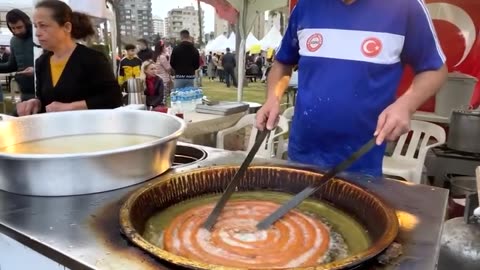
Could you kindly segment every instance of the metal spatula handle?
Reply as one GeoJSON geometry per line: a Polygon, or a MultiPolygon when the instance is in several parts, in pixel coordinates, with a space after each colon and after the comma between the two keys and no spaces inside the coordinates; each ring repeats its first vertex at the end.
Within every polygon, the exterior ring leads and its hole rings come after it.
{"type": "Polygon", "coordinates": [[[247,156],[236,173],[224,192],[222,196],[217,203],[204,224],[204,228],[210,231],[224,207],[226,203],[231,196],[238,184],[241,179],[245,173],[248,167],[254,158],[260,147],[267,136],[271,132],[266,129],[263,131],[258,131],[256,138],[255,143],[249,152],[247,156]]]}
{"type": "Polygon", "coordinates": [[[290,200],[279,208],[269,216],[257,224],[257,229],[262,230],[268,229],[275,222],[297,206],[303,201],[329,182],[336,174],[343,171],[349,167],[362,156],[366,153],[370,151],[375,145],[375,137],[361,147],[358,151],[354,153],[347,159],[332,169],[322,176],[317,185],[313,185],[306,188],[302,191],[296,195],[290,200]]]}

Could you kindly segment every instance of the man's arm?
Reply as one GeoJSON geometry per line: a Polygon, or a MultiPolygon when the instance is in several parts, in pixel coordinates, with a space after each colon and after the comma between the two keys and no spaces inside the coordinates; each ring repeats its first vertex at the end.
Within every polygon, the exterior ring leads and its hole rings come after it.
{"type": "Polygon", "coordinates": [[[256,125],[261,131],[265,128],[272,130],[277,124],[278,120],[278,116],[280,112],[280,103],[284,93],[288,87],[288,86],[292,72],[293,66],[281,63],[276,60],[272,67],[268,76],[267,85],[267,89],[268,93],[266,102],[262,108],[257,114],[256,121],[256,125]]]}
{"type": "Polygon", "coordinates": [[[302,15],[302,1],[300,1],[294,9],[293,9],[286,32],[282,40],[280,48],[276,56],[276,60],[268,74],[267,85],[267,100],[260,110],[257,112],[256,123],[256,127],[260,130],[266,129],[271,130],[276,126],[279,118],[280,108],[280,102],[284,93],[288,86],[292,72],[293,67],[297,64],[300,58],[297,32],[299,19],[302,15]]]}
{"type": "Polygon", "coordinates": [[[444,64],[439,70],[429,71],[425,71],[420,73],[415,76],[412,84],[404,95],[401,96],[396,102],[403,104],[407,107],[410,113],[412,114],[431,97],[435,95],[444,83],[447,77],[448,73],[447,69],[444,64]]]}
{"type": "Polygon", "coordinates": [[[406,6],[408,9],[408,19],[404,47],[401,55],[402,63],[410,65],[416,74],[412,84],[406,93],[395,102],[384,110],[379,117],[376,130],[374,134],[377,138],[377,144],[382,144],[384,140],[393,141],[410,130],[410,121],[413,114],[418,108],[438,91],[446,80],[448,71],[445,65],[446,59],[440,46],[433,24],[426,7],[423,1],[411,0],[406,0],[406,6]]]}
{"type": "Polygon", "coordinates": [[[200,68],[200,55],[197,49],[194,49],[193,54],[193,65],[195,69],[196,70],[200,68]]]}
{"type": "Polygon", "coordinates": [[[170,66],[172,67],[173,71],[176,71],[177,69],[176,56],[177,52],[177,48],[174,48],[170,56],[170,66]]]}
{"type": "Polygon", "coordinates": [[[267,97],[267,102],[271,100],[279,103],[281,100],[287,88],[292,74],[293,66],[281,63],[282,62],[275,61],[272,67],[268,76],[267,87],[268,94],[267,97]]]}

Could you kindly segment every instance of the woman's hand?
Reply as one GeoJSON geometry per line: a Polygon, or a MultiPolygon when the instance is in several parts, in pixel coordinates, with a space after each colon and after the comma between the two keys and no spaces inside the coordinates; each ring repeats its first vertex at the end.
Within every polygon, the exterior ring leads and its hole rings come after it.
{"type": "Polygon", "coordinates": [[[86,110],[89,108],[88,107],[85,100],[81,100],[83,101],[78,101],[70,103],[54,102],[53,102],[46,106],[46,112],[62,112],[67,111],[82,110],[86,110]]]}
{"type": "Polygon", "coordinates": [[[41,109],[41,104],[40,100],[36,99],[31,99],[17,104],[16,106],[17,112],[19,116],[25,116],[39,113],[41,109]]]}
{"type": "Polygon", "coordinates": [[[46,112],[57,112],[70,111],[74,110],[72,103],[65,103],[57,102],[55,101],[46,106],[46,112]]]}

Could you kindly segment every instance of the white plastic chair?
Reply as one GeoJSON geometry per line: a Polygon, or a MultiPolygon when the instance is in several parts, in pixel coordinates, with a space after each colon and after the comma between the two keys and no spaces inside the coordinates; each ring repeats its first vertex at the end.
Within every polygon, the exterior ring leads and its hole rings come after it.
{"type": "Polygon", "coordinates": [[[413,183],[420,184],[422,179],[422,174],[426,155],[429,149],[441,145],[445,143],[446,139],[446,134],[444,129],[437,125],[428,122],[412,120],[411,123],[411,131],[407,134],[402,135],[399,139],[396,145],[392,156],[385,156],[383,160],[383,174],[402,178],[413,183]],[[403,152],[407,138],[410,133],[412,135],[405,154],[403,152]],[[430,144],[429,143],[432,138],[436,140],[436,143],[430,144]]]}
{"type": "MultiPolygon", "coordinates": [[[[281,159],[283,159],[285,154],[288,150],[288,139],[283,138],[285,137],[280,137],[278,140],[278,144],[276,154],[276,158],[281,159]]],[[[291,122],[292,122],[294,114],[294,107],[289,107],[283,112],[282,116],[286,118],[288,122],[289,126],[291,122]]]]}
{"type": "MultiPolygon", "coordinates": [[[[235,126],[222,130],[217,133],[217,140],[216,147],[219,148],[224,149],[224,140],[226,135],[231,134],[252,125],[252,130],[250,134],[249,141],[247,148],[247,152],[253,147],[258,130],[258,129],[254,127],[255,119],[256,114],[250,114],[243,117],[239,120],[235,126]]],[[[274,151],[274,141],[288,133],[289,128],[288,121],[282,116],[280,116],[279,122],[277,127],[265,140],[262,146],[258,151],[257,155],[267,158],[271,158],[275,156],[274,151]]]]}
{"type": "Polygon", "coordinates": [[[284,116],[287,120],[289,123],[293,120],[294,110],[295,107],[291,107],[287,108],[283,113],[282,116],[284,116]]]}

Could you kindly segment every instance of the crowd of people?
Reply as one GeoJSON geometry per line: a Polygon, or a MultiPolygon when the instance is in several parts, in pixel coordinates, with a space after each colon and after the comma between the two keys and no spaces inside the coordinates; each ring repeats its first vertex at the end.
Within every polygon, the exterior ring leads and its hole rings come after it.
{"type": "MultiPolygon", "coordinates": [[[[182,30],[180,34],[180,43],[173,48],[163,40],[154,45],[154,50],[150,49],[149,44],[145,39],[137,39],[137,45],[131,44],[124,45],[124,57],[118,60],[118,68],[117,73],[118,81],[121,86],[130,78],[142,78],[145,83],[145,94],[151,102],[147,102],[148,107],[166,106],[166,102],[173,89],[198,86],[202,77],[212,81],[218,81],[226,84],[227,87],[237,87],[237,79],[236,75],[237,61],[235,55],[230,48],[226,48],[226,53],[218,53],[210,52],[206,55],[195,47],[193,39],[187,30],[182,30]],[[153,97],[155,93],[163,98],[153,97]],[[161,90],[158,85],[162,85],[161,90]]],[[[251,81],[264,80],[272,62],[272,58],[267,59],[264,52],[256,54],[246,54],[246,75],[251,81]]]]}
{"type": "MultiPolygon", "coordinates": [[[[172,89],[199,86],[203,77],[213,81],[217,80],[229,87],[238,85],[236,75],[237,61],[234,53],[228,47],[225,53],[210,52],[206,55],[195,47],[194,40],[187,30],[180,31],[180,43],[173,47],[164,39],[151,46],[146,39],[138,39],[136,44],[124,44],[122,58],[117,58],[117,70],[113,72],[107,56],[83,45],[82,42],[95,34],[94,26],[87,15],[72,11],[68,5],[58,0],[43,0],[36,5],[32,19],[21,10],[13,9],[6,14],[7,25],[13,35],[8,53],[5,47],[0,47],[0,73],[15,73],[14,78],[20,88],[21,100],[13,114],[21,116],[43,112],[88,109],[115,108],[127,102],[121,95],[127,92],[126,86],[129,79],[141,79],[145,85],[146,105],[153,108],[166,106],[172,89]],[[41,47],[44,52],[34,65],[34,47],[41,47]],[[40,42],[37,46],[33,40],[33,27],[36,27],[36,36],[40,42]],[[37,84],[34,83],[34,72],[37,78],[37,84]]],[[[264,79],[270,61],[266,61],[263,53],[246,55],[246,76],[252,80],[264,79]]]]}

